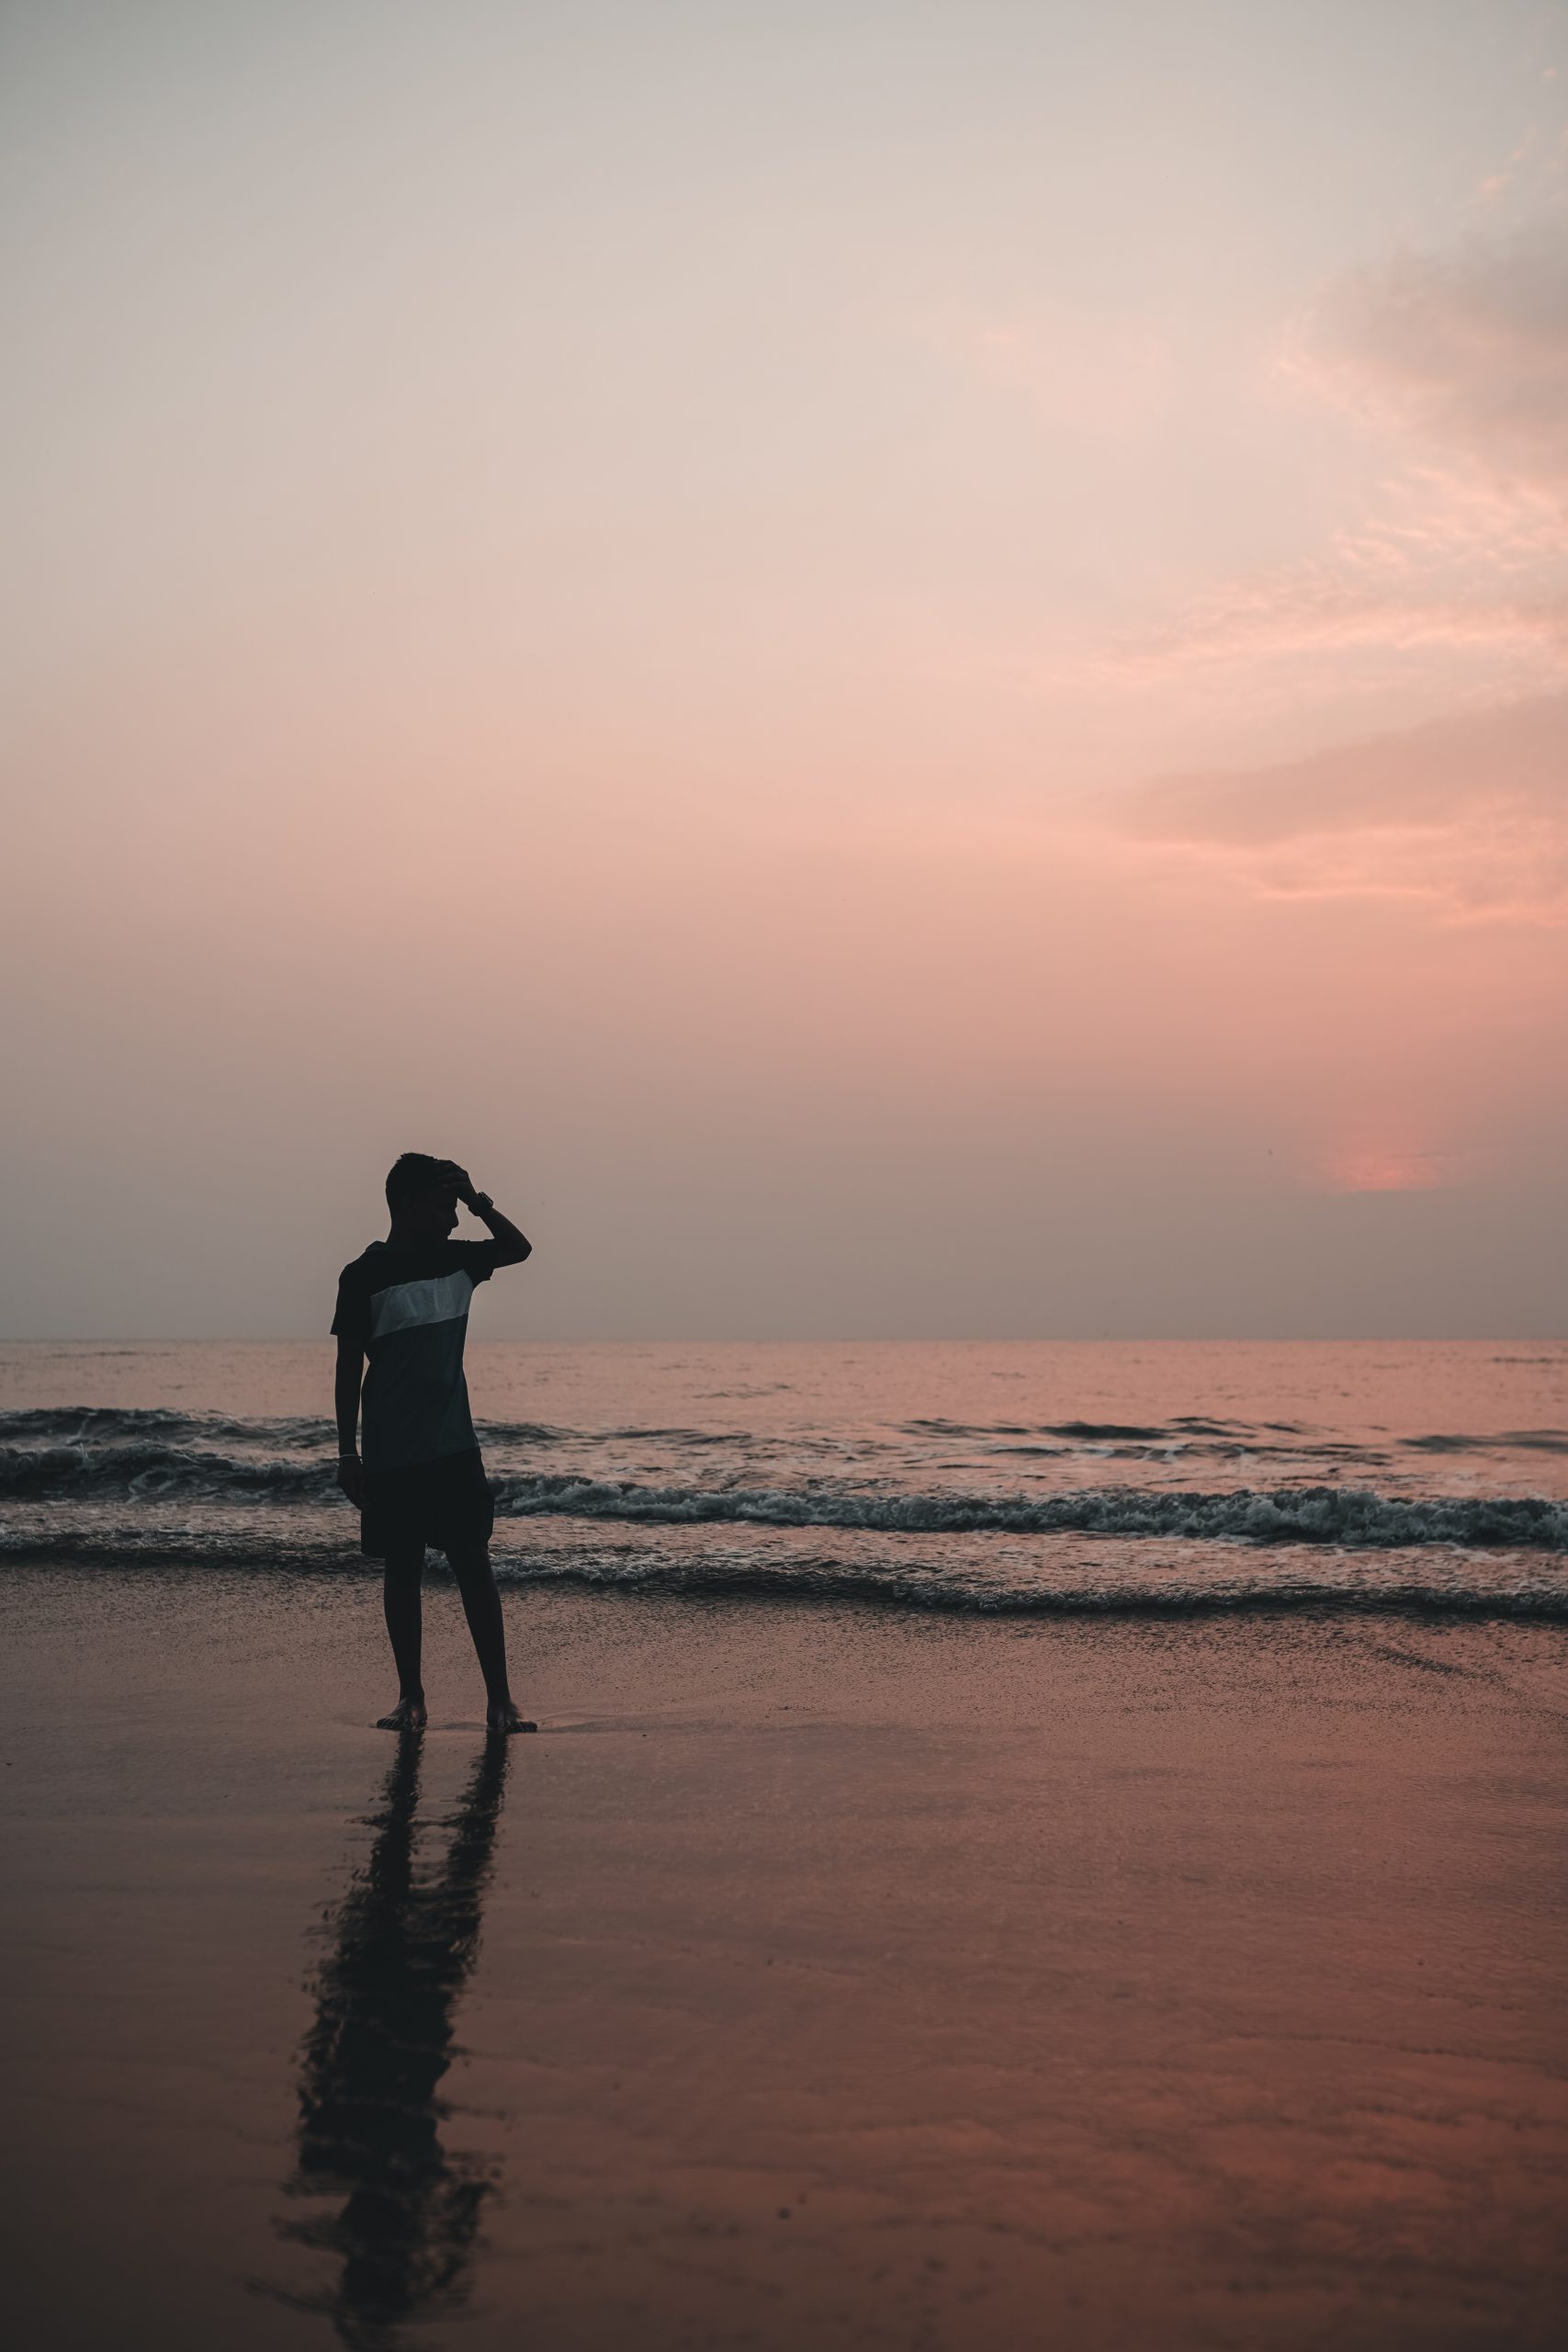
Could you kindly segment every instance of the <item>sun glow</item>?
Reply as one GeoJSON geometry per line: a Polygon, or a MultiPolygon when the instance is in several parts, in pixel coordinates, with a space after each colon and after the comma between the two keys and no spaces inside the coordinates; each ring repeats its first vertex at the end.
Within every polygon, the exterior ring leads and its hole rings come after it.
{"type": "Polygon", "coordinates": [[[1377,1146],[1354,1148],[1334,1155],[1326,1164],[1325,1172],[1329,1190],[1351,1193],[1426,1192],[1439,1188],[1445,1181],[1441,1155],[1377,1146]]]}

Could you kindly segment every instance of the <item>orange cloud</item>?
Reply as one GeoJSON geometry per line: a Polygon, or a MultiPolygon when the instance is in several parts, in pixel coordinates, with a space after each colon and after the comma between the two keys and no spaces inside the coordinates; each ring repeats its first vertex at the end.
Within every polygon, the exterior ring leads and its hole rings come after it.
{"type": "Polygon", "coordinates": [[[1556,921],[1568,917],[1568,695],[1559,694],[1339,746],[1303,759],[1243,771],[1190,774],[1157,780],[1128,797],[1120,812],[1124,829],[1143,840],[1233,858],[1258,886],[1283,895],[1412,895],[1432,899],[1454,914],[1556,921]]]}
{"type": "Polygon", "coordinates": [[[1358,658],[1379,651],[1411,669],[1437,655],[1462,658],[1497,690],[1526,693],[1568,673],[1568,239],[1557,216],[1510,240],[1474,241],[1449,257],[1408,254],[1351,273],[1328,288],[1280,356],[1283,374],[1320,400],[1325,396],[1395,443],[1394,462],[1379,481],[1365,513],[1330,536],[1320,556],[1221,582],[1188,605],[1162,628],[1115,646],[1102,661],[1107,673],[1156,679],[1223,663],[1240,669],[1303,660],[1346,685],[1358,658]]]}

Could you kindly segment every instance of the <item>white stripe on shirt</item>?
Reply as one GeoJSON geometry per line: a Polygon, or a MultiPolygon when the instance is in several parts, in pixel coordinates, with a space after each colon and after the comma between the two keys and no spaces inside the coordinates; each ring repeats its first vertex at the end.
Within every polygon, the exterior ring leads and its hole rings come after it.
{"type": "Polygon", "coordinates": [[[370,1336],[377,1339],[395,1330],[461,1318],[468,1312],[475,1286],[468,1272],[459,1270],[440,1277],[392,1285],[373,1295],[370,1300],[370,1336]]]}

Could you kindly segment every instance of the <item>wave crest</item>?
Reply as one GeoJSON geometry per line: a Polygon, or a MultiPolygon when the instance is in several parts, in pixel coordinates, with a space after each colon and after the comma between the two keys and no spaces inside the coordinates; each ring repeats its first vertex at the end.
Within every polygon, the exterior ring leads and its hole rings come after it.
{"type": "MultiPolygon", "coordinates": [[[[919,1533],[1149,1537],[1384,1549],[1430,1545],[1568,1551],[1568,1503],[1542,1498],[1393,1497],[1365,1487],[1306,1485],[1215,1491],[1122,1487],[1077,1489],[1040,1496],[959,1491],[896,1492],[827,1482],[774,1488],[725,1485],[657,1485],[545,1472],[491,1478],[498,1513],[513,1520],[547,1517],[670,1525],[726,1524],[919,1533]]],[[[335,1492],[335,1460],[323,1450],[311,1456],[231,1453],[166,1442],[167,1431],[122,1442],[0,1446],[0,1495],[24,1499],[118,1498],[134,1502],[186,1497],[236,1503],[320,1504],[335,1492]]]]}

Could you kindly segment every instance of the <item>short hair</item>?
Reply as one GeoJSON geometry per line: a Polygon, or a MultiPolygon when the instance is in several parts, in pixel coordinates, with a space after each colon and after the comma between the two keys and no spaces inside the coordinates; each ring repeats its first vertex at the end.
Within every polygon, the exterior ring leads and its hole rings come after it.
{"type": "Polygon", "coordinates": [[[432,1189],[440,1182],[450,1164],[432,1156],[416,1152],[405,1152],[400,1156],[387,1176],[385,1189],[389,1208],[394,1207],[400,1199],[432,1189]]]}

